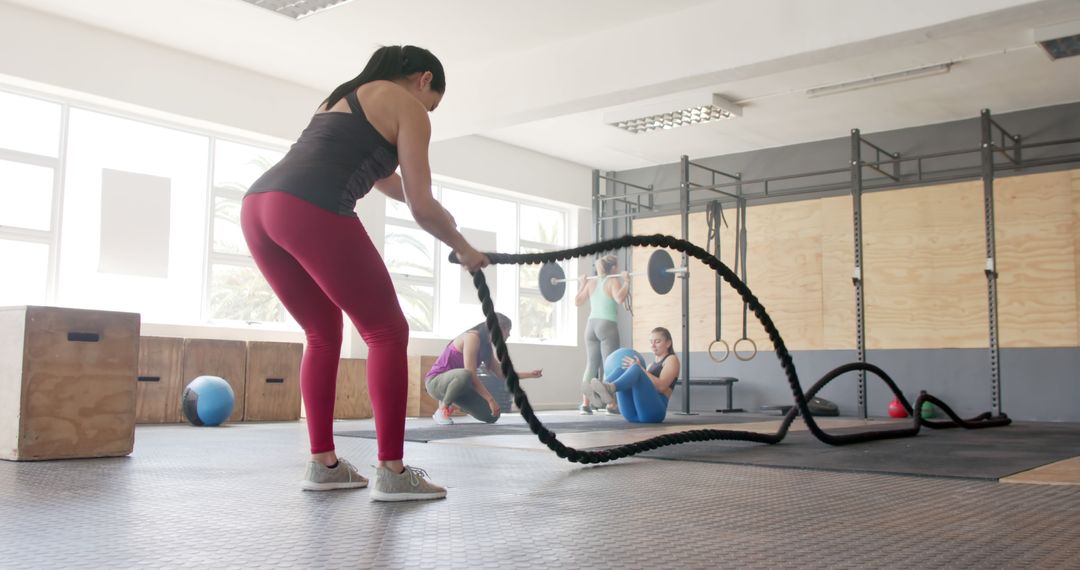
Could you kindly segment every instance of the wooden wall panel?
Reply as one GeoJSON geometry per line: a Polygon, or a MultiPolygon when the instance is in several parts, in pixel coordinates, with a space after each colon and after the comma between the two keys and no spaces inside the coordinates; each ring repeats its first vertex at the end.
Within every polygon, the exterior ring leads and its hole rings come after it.
{"type": "Polygon", "coordinates": [[[300,369],[303,347],[301,343],[257,342],[248,342],[245,390],[244,421],[296,421],[300,415],[300,369]]]}
{"type": "Polygon", "coordinates": [[[183,421],[181,412],[182,370],[183,338],[141,337],[139,350],[138,381],[136,388],[136,423],[177,423],[183,421]]]}
{"type": "Polygon", "coordinates": [[[1077,301],[1076,315],[1077,321],[1077,336],[1080,340],[1080,170],[1073,170],[1071,173],[1071,190],[1073,213],[1073,235],[1074,239],[1073,243],[1074,259],[1075,298],[1077,301]]]}
{"type": "Polygon", "coordinates": [[[864,269],[866,301],[867,349],[924,348],[962,348],[986,346],[987,338],[984,262],[984,233],[981,183],[976,182],[961,183],[872,193],[863,196],[864,269]]]}
{"type": "MultiPolygon", "coordinates": [[[[620,339],[623,346],[644,347],[650,331],[654,326],[664,326],[673,331],[673,336],[677,336],[681,323],[679,315],[678,282],[668,295],[662,296],[655,293],[647,286],[643,287],[636,282],[631,289],[634,314],[632,320],[632,339],[620,339]]],[[[637,220],[633,221],[633,232],[638,235],[644,235],[658,233],[671,233],[674,217],[663,217],[637,220]]],[[[631,267],[624,269],[643,271],[647,268],[648,258],[657,248],[634,247],[631,251],[631,267]]]]}
{"type": "MultiPolygon", "coordinates": [[[[981,180],[961,183],[869,193],[863,196],[864,268],[868,349],[929,348],[982,348],[988,344],[985,269],[985,236],[981,180]]],[[[995,185],[1001,346],[1080,346],[1080,170],[996,179],[995,185]]],[[[750,286],[769,311],[791,349],[854,349],[853,229],[850,197],[842,196],[801,202],[748,207],[748,269],[750,286]]],[[[642,279],[634,287],[633,347],[643,351],[649,330],[655,326],[667,326],[680,341],[680,283],[666,296],[655,295],[642,279]]],[[[695,261],[691,263],[691,351],[704,351],[716,334],[713,272],[695,261]]],[[[741,336],[741,300],[726,284],[723,290],[723,338],[730,343],[741,336]]],[[[634,221],[634,234],[679,233],[678,215],[634,221]]],[[[723,231],[723,262],[734,267],[734,210],[724,209],[728,225],[723,231]]],[[[704,213],[690,215],[691,241],[705,247],[707,236],[704,213]]],[[[752,314],[747,330],[762,351],[772,349],[752,314]]],[[[646,268],[651,250],[637,247],[632,253],[634,269],[646,268]]]]}
{"type": "Polygon", "coordinates": [[[226,421],[235,422],[243,420],[245,401],[247,350],[247,343],[243,341],[199,339],[185,339],[183,363],[182,383],[184,387],[195,378],[201,375],[217,376],[226,380],[233,389],[235,397],[233,412],[226,421]]]}
{"type": "MultiPolygon", "coordinates": [[[[632,339],[621,339],[621,345],[625,347],[631,346],[640,352],[648,349],[647,340],[652,329],[659,326],[667,327],[675,340],[675,350],[681,350],[681,294],[682,281],[677,279],[671,291],[665,295],[656,294],[650,286],[646,275],[634,276],[632,288],[634,314],[633,318],[632,339]]],[[[691,350],[703,350],[707,344],[706,337],[711,340],[713,333],[713,287],[712,272],[698,260],[692,260],[690,265],[691,301],[691,350]],[[695,278],[703,275],[711,275],[708,279],[695,278]]],[[[634,220],[633,233],[640,235],[659,233],[679,236],[681,231],[681,223],[678,216],[634,220]]],[[[691,242],[705,247],[707,235],[704,213],[690,215],[689,225],[691,242]]],[[[657,248],[636,247],[631,251],[632,266],[629,271],[647,271],[649,257],[657,248]]],[[[676,267],[681,266],[681,254],[668,250],[672,255],[676,267]]]]}
{"type": "Polygon", "coordinates": [[[854,264],[853,211],[851,197],[839,196],[820,200],[821,207],[822,235],[821,241],[822,251],[821,277],[822,281],[822,301],[823,349],[845,349],[850,350],[855,348],[855,292],[852,280],[854,264]]]}
{"type": "Polygon", "coordinates": [[[334,415],[335,419],[364,419],[372,417],[372,408],[368,394],[366,360],[362,359],[342,358],[339,364],[336,389],[336,398],[334,415]]]}
{"type": "MultiPolygon", "coordinates": [[[[747,209],[747,265],[749,286],[768,311],[789,348],[801,350],[821,349],[823,345],[822,268],[821,206],[818,200],[813,200],[751,207],[747,209]]],[[[753,314],[748,314],[748,333],[761,350],[772,350],[771,342],[753,314]]],[[[741,303],[733,297],[730,306],[734,308],[727,330],[741,324],[741,303]]],[[[728,338],[741,338],[741,329],[728,338]]]]}
{"type": "Polygon", "coordinates": [[[1057,347],[1078,345],[1076,250],[1077,235],[1073,211],[1074,204],[1073,185],[1079,171],[1065,171],[1004,178],[995,180],[995,218],[997,233],[997,262],[999,273],[999,325],[1001,346],[1016,347],[1057,347]]]}
{"type": "MultiPolygon", "coordinates": [[[[818,201],[810,201],[747,208],[747,271],[750,288],[766,307],[790,348],[812,349],[822,347],[821,210],[818,201]]],[[[651,329],[662,325],[671,330],[678,346],[681,333],[681,285],[679,281],[670,294],[661,297],[652,291],[644,277],[640,277],[634,288],[634,347],[640,351],[647,349],[645,342],[651,329]]],[[[705,351],[715,336],[715,272],[695,258],[690,263],[690,335],[692,351],[705,351]]],[[[721,290],[722,338],[732,345],[742,336],[742,300],[733,288],[724,283],[721,290]]],[[[727,207],[723,213],[728,227],[722,227],[722,261],[733,270],[735,266],[735,210],[727,207]]],[[[635,234],[670,232],[680,224],[678,216],[634,221],[635,234]]],[[[704,212],[690,215],[690,241],[703,247],[708,247],[708,228],[704,212]]],[[[763,350],[771,350],[771,344],[753,314],[748,313],[747,335],[763,350]]],[[[646,267],[652,248],[636,248],[632,255],[635,270],[646,267]]]]}

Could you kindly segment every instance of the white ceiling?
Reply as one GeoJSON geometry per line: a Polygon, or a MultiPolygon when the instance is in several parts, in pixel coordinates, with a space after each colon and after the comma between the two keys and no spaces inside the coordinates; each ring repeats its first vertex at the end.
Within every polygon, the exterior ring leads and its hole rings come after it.
{"type": "Polygon", "coordinates": [[[447,98],[433,117],[436,139],[477,134],[594,167],[616,170],[674,162],[681,154],[702,157],[843,136],[854,127],[870,132],[973,117],[985,106],[998,113],[1080,100],[1080,57],[1051,62],[1032,42],[1032,28],[1080,19],[1080,3],[1075,0],[818,0],[814,2],[689,0],[549,0],[545,2],[514,2],[502,0],[399,0],[391,3],[359,0],[296,22],[236,0],[5,0],[17,4],[234,65],[325,92],[357,73],[377,44],[410,43],[431,48],[446,64],[448,80],[447,98]],[[713,91],[745,105],[743,117],[727,121],[635,136],[603,124],[604,112],[699,94],[705,101],[713,91]],[[948,74],[812,99],[803,94],[809,88],[950,61],[956,63],[948,74]]]}

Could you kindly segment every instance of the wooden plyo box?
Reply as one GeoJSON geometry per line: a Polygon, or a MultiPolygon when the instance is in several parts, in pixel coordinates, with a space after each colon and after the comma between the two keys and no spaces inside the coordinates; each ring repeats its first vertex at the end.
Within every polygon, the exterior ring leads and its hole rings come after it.
{"type": "MultiPolygon", "coordinates": [[[[373,417],[373,410],[368,391],[368,376],[365,359],[344,358],[340,360],[337,381],[337,392],[334,415],[335,419],[365,419],[373,417]]],[[[407,392],[406,415],[410,417],[422,417],[431,416],[437,408],[438,402],[427,393],[424,380],[427,373],[438,357],[409,355],[408,359],[407,372],[407,392]]]]}
{"type": "Polygon", "coordinates": [[[185,386],[197,377],[205,375],[223,378],[232,387],[235,398],[233,410],[226,422],[236,422],[244,420],[247,358],[247,345],[246,341],[198,339],[184,339],[182,375],[181,386],[185,386]]]}
{"type": "Polygon", "coordinates": [[[47,307],[0,307],[0,458],[11,460],[36,460],[125,456],[133,450],[136,407],[136,382],[139,348],[140,318],[139,314],[47,307]]]}
{"type": "Polygon", "coordinates": [[[182,422],[181,395],[183,387],[182,371],[183,339],[179,338],[153,337],[142,337],[140,341],[138,371],[138,382],[136,388],[136,422],[153,424],[182,422]]]}
{"type": "Polygon", "coordinates": [[[300,381],[300,368],[304,346],[298,343],[258,342],[248,342],[246,393],[244,407],[244,421],[295,421],[299,419],[301,402],[300,381]]]}
{"type": "Polygon", "coordinates": [[[373,416],[371,403],[368,395],[366,365],[365,359],[342,358],[339,364],[336,388],[336,397],[334,415],[334,419],[367,419],[373,416]]]}
{"type": "Polygon", "coordinates": [[[438,406],[438,402],[428,394],[425,385],[425,377],[439,356],[427,355],[423,356],[408,356],[408,382],[407,417],[425,417],[433,415],[438,406]]]}

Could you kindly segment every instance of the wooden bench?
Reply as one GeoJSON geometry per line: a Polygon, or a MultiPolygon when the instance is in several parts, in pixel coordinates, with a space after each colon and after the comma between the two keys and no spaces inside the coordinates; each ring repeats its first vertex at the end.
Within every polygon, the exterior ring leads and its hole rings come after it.
{"type": "MultiPolygon", "coordinates": [[[[733,408],[733,387],[734,383],[738,382],[738,378],[732,377],[692,377],[690,380],[690,386],[722,386],[726,387],[726,407],[722,409],[717,409],[716,412],[725,413],[743,412],[743,408],[733,408]]],[[[682,383],[681,379],[675,382],[676,387],[682,383]]]]}

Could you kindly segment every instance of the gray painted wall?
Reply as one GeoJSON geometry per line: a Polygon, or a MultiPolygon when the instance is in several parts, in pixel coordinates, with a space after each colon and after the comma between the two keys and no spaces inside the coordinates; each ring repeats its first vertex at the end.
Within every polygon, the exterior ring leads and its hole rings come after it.
{"type": "MultiPolygon", "coordinates": [[[[1080,421],[1080,348],[1002,349],[1002,409],[1016,420],[1080,421]]],[[[940,350],[877,350],[868,352],[868,361],[885,369],[911,400],[923,388],[944,400],[966,417],[990,410],[989,365],[986,349],[944,349],[940,350]]],[[[850,129],[859,125],[840,128],[836,139],[711,158],[690,157],[695,162],[752,179],[846,167],[850,160],[850,129]]],[[[734,406],[756,411],[761,405],[791,402],[793,398],[773,352],[763,352],[749,363],[731,359],[721,364],[713,363],[704,352],[691,354],[691,377],[734,376],[741,379],[734,389],[734,406]]],[[[969,120],[877,133],[862,133],[865,138],[886,149],[909,156],[978,147],[980,140],[979,109],[974,109],[969,120]]],[[[1004,128],[1032,142],[1080,137],[1080,102],[993,116],[1004,128]]],[[[792,353],[804,389],[833,368],[856,359],[854,351],[800,351],[792,353]]],[[[658,188],[679,186],[678,163],[617,173],[618,179],[658,188]]],[[[835,380],[820,395],[837,403],[843,415],[857,414],[855,374],[835,380]]],[[[724,387],[692,387],[692,411],[721,409],[725,403],[724,387]]],[[[868,381],[868,406],[870,416],[884,416],[891,397],[883,383],[871,376],[868,381]]],[[[924,169],[977,167],[978,155],[925,162],[924,169]]],[[[1025,159],[1080,152],[1080,145],[1025,151],[1025,159]]],[[[851,181],[847,173],[814,180],[818,184],[851,181]]],[[[670,410],[682,409],[681,386],[671,398],[670,410]]],[[[657,198],[657,204],[678,204],[677,192],[657,198]]],[[[711,182],[700,169],[692,169],[692,180],[702,183],[711,182]]],[[[629,317],[620,321],[620,333],[627,339],[631,331],[629,317]]],[[[625,233],[626,226],[612,226],[607,236],[625,233]]],[[[761,186],[748,186],[746,193],[761,192],[761,186]]],[[[610,184],[601,187],[606,194],[615,191],[610,184]]],[[[783,186],[770,184],[771,192],[783,186]]]]}
{"type": "MultiPolygon", "coordinates": [[[[1045,421],[1080,421],[1080,348],[1028,348],[1024,349],[1002,349],[1002,409],[1013,419],[1045,421]]],[[[921,389],[941,398],[962,416],[967,417],[991,410],[988,353],[985,349],[911,350],[868,350],[867,361],[883,369],[897,384],[911,402],[921,389]]],[[[711,361],[704,352],[691,353],[691,377],[732,376],[740,379],[733,391],[734,407],[756,412],[762,405],[792,403],[793,398],[778,360],[773,352],[762,352],[748,362],[729,359],[719,364],[711,361]]],[[[792,355],[804,391],[832,368],[857,360],[854,351],[830,350],[826,351],[795,351],[792,355]]],[[[832,381],[819,395],[838,404],[842,415],[857,416],[857,387],[854,372],[832,381]]],[[[692,386],[691,391],[691,411],[711,411],[725,407],[725,387],[692,386]]],[[[884,383],[868,373],[868,412],[870,416],[884,416],[893,397],[884,383]]],[[[680,385],[670,399],[669,410],[682,410],[682,389],[680,385]]]]}

